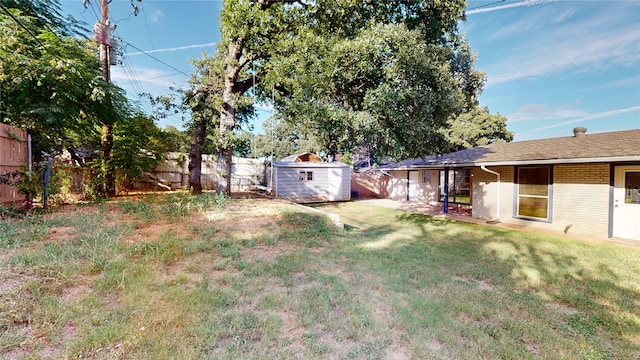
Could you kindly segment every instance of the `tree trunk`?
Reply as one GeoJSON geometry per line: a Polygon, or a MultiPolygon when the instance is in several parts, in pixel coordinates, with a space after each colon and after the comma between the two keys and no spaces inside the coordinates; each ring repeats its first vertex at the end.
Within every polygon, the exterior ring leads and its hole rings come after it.
{"type": "Polygon", "coordinates": [[[112,127],[113,125],[109,122],[105,122],[103,126],[103,135],[102,139],[103,153],[103,160],[104,182],[104,193],[107,197],[111,197],[115,196],[116,192],[115,179],[114,169],[111,163],[111,153],[113,146],[113,138],[112,127]]]}
{"type": "Polygon", "coordinates": [[[235,103],[232,99],[232,89],[226,87],[223,94],[223,103],[220,122],[220,136],[223,145],[219,149],[217,155],[217,180],[216,191],[218,194],[225,193],[231,196],[231,185],[232,159],[233,149],[231,144],[227,142],[227,132],[233,131],[235,124],[235,114],[236,112],[235,103]]]}
{"type": "Polygon", "coordinates": [[[220,115],[220,127],[219,132],[221,144],[217,154],[217,177],[216,192],[231,195],[231,184],[232,158],[233,149],[227,134],[233,131],[236,125],[235,117],[237,109],[236,97],[242,94],[245,90],[239,88],[237,82],[238,75],[243,65],[238,63],[242,55],[242,50],[243,39],[239,39],[237,43],[231,43],[228,48],[227,56],[225,60],[224,81],[224,88],[222,96],[222,103],[220,115]]]}
{"type": "Polygon", "coordinates": [[[189,180],[190,190],[192,194],[202,194],[201,175],[202,156],[201,149],[205,139],[206,127],[204,123],[201,120],[197,125],[195,131],[196,133],[191,143],[190,148],[189,176],[189,180]]]}

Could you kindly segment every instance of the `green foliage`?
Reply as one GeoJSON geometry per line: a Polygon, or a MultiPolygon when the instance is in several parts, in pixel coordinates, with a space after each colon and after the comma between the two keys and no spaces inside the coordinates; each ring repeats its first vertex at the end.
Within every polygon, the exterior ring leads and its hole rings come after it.
{"type": "Polygon", "coordinates": [[[488,107],[476,107],[457,116],[451,117],[448,121],[448,127],[442,131],[450,145],[450,151],[456,151],[466,149],[477,146],[486,145],[497,142],[510,142],[513,138],[513,133],[507,130],[506,124],[507,118],[499,114],[494,115],[490,114],[488,107]]]}
{"type": "MultiPolygon", "coordinates": [[[[38,36],[38,42],[26,31],[4,12],[0,12],[0,24],[3,29],[3,35],[0,39],[0,61],[2,68],[0,75],[3,103],[3,121],[16,126],[29,130],[33,137],[34,156],[40,156],[41,151],[52,153],[71,147],[82,147],[88,144],[99,143],[100,135],[99,125],[101,116],[113,116],[112,105],[107,101],[108,95],[116,94],[117,89],[101,80],[99,62],[95,55],[96,44],[89,41],[82,41],[73,36],[56,35],[50,30],[57,24],[46,24],[37,12],[47,6],[35,7],[36,14],[32,8],[21,10],[19,5],[8,4],[12,14],[34,34],[38,36]]],[[[57,6],[58,1],[38,1],[37,3],[50,3],[57,6]]]]}
{"type": "Polygon", "coordinates": [[[295,41],[281,44],[288,50],[277,61],[273,60],[274,68],[265,79],[265,88],[282,88],[276,95],[276,107],[287,121],[301,125],[302,132],[318,139],[330,156],[342,151],[351,151],[357,146],[368,145],[373,151],[375,156],[416,157],[447,150],[447,143],[440,131],[447,126],[447,119],[475,105],[484,81],[484,74],[473,69],[474,57],[464,39],[457,31],[457,23],[462,17],[465,3],[461,1],[441,2],[416,1],[412,2],[382,1],[374,6],[366,2],[356,3],[347,0],[328,3],[321,1],[309,6],[301,16],[307,18],[306,25],[298,30],[295,41]]]}
{"type": "MultiPolygon", "coordinates": [[[[46,162],[33,162],[31,172],[25,163],[20,170],[0,175],[0,184],[7,184],[16,188],[20,194],[24,195],[26,199],[25,210],[30,209],[34,200],[43,194],[43,179],[46,166],[46,162]]],[[[49,203],[53,205],[65,202],[70,192],[72,174],[62,165],[53,164],[49,181],[48,196],[49,203]]]]}
{"type": "Polygon", "coordinates": [[[167,147],[170,152],[179,152],[184,153],[188,152],[189,148],[189,134],[185,131],[180,131],[173,126],[169,125],[165,127],[164,132],[166,133],[167,147]]]}
{"type": "MultiPolygon", "coordinates": [[[[140,120],[122,89],[102,80],[100,63],[96,55],[98,43],[74,36],[82,30],[73,18],[63,18],[60,14],[59,0],[29,0],[24,2],[12,1],[2,1],[11,13],[27,30],[5,12],[0,12],[0,25],[4,31],[0,41],[0,85],[3,103],[3,121],[27,130],[32,134],[33,152],[37,161],[43,152],[55,155],[67,149],[72,153],[77,149],[101,149],[101,127],[106,120],[117,129],[129,131],[126,137],[121,136],[115,143],[116,160],[102,159],[101,165],[93,164],[97,181],[91,185],[96,189],[91,191],[99,195],[108,189],[99,190],[98,185],[104,185],[117,171],[125,185],[136,179],[157,160],[160,145],[168,149],[168,141],[161,139],[151,120],[140,120]],[[138,141],[146,147],[145,157],[133,147],[131,141],[138,141]],[[156,138],[156,144],[151,144],[149,138],[156,138]]],[[[89,165],[76,158],[81,166],[89,165]]]]}
{"type": "Polygon", "coordinates": [[[114,144],[110,161],[112,166],[116,169],[120,182],[124,189],[130,190],[133,183],[141,179],[145,173],[154,169],[163,162],[169,149],[169,145],[168,141],[169,135],[157,127],[152,118],[140,115],[137,115],[128,121],[124,121],[117,123],[114,129],[114,144]]]}
{"type": "Polygon", "coordinates": [[[253,144],[255,151],[255,156],[260,157],[269,157],[273,155],[274,159],[281,159],[289,155],[306,152],[319,153],[323,147],[319,143],[320,139],[311,134],[304,132],[301,124],[294,124],[275,117],[271,117],[263,122],[264,134],[256,134],[253,144]]]}
{"type": "Polygon", "coordinates": [[[19,193],[25,196],[29,207],[33,200],[38,194],[42,188],[42,172],[38,172],[35,167],[32,171],[29,171],[28,167],[25,163],[22,167],[20,171],[16,171],[0,175],[0,184],[6,184],[15,187],[19,193]]]}
{"type": "Polygon", "coordinates": [[[342,157],[340,161],[346,164],[350,164],[349,165],[353,164],[352,157],[350,152],[345,152],[342,157]]]}

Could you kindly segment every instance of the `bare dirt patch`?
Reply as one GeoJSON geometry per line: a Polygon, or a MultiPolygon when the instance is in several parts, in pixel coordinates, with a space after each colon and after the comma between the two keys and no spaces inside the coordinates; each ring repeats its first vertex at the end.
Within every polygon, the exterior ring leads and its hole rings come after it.
{"type": "Polygon", "coordinates": [[[255,233],[264,231],[268,231],[271,226],[277,221],[277,217],[244,217],[240,218],[233,218],[234,226],[234,230],[244,232],[251,232],[255,233]]]}
{"type": "Polygon", "coordinates": [[[62,226],[60,227],[54,227],[49,230],[47,236],[48,240],[56,242],[61,241],[68,240],[76,236],[76,227],[66,227],[62,226]]]}
{"type": "Polygon", "coordinates": [[[12,292],[16,290],[23,285],[25,281],[24,279],[8,278],[3,278],[3,279],[0,283],[0,293],[8,293],[12,292]]]}
{"type": "Polygon", "coordinates": [[[155,223],[138,223],[137,227],[126,241],[130,243],[142,242],[156,239],[159,237],[168,233],[173,233],[179,237],[185,237],[190,234],[185,223],[172,223],[168,221],[162,221],[155,223]]]}
{"type": "Polygon", "coordinates": [[[462,277],[453,275],[452,278],[455,281],[457,281],[465,283],[473,283],[481,290],[487,291],[492,290],[494,289],[493,285],[492,285],[487,282],[483,280],[469,279],[462,277]]]}
{"type": "Polygon", "coordinates": [[[279,315],[283,322],[281,334],[285,337],[292,338],[294,346],[300,346],[303,333],[304,333],[304,327],[300,324],[295,316],[285,310],[279,312],[279,315]]]}
{"type": "Polygon", "coordinates": [[[242,250],[242,256],[250,259],[259,260],[269,263],[273,263],[279,256],[291,254],[300,250],[300,247],[292,244],[277,244],[275,245],[257,245],[253,247],[246,248],[242,250]]]}
{"type": "Polygon", "coordinates": [[[552,302],[550,302],[546,304],[546,306],[563,314],[567,315],[571,315],[575,314],[579,312],[578,310],[568,305],[552,302]]]}

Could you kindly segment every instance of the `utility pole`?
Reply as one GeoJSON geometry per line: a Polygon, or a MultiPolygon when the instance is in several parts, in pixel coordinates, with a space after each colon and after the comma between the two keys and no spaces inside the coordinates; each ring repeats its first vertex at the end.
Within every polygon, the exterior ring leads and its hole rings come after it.
{"type": "MultiPolygon", "coordinates": [[[[111,153],[113,146],[113,124],[112,119],[107,116],[103,119],[103,132],[102,136],[103,158],[104,184],[104,191],[105,195],[110,197],[115,196],[115,176],[113,167],[111,165],[111,153]]],[[[101,0],[101,22],[98,27],[102,35],[97,39],[100,43],[100,54],[102,69],[103,80],[108,84],[110,83],[110,56],[111,48],[110,44],[111,38],[110,34],[109,11],[108,5],[112,0],[101,0]]],[[[112,100],[108,97],[107,101],[112,100]]]]}
{"type": "MultiPolygon", "coordinates": [[[[96,40],[100,45],[100,57],[103,79],[107,84],[111,84],[110,71],[110,66],[115,63],[115,58],[116,54],[112,42],[113,38],[111,35],[112,25],[109,19],[109,5],[112,0],[100,0],[101,6],[101,20],[95,24],[94,30],[96,40]]],[[[104,174],[104,179],[103,190],[105,195],[110,197],[115,196],[116,191],[115,180],[115,170],[111,163],[111,154],[113,147],[113,123],[114,119],[107,114],[103,119],[102,145],[103,151],[103,159],[102,170],[104,174]]],[[[134,4],[134,0],[130,0],[133,8],[133,14],[137,17],[139,10],[138,6],[134,4]]],[[[83,0],[83,5],[87,8],[90,4],[90,0],[83,0]]],[[[110,94],[107,90],[107,102],[111,101],[110,94]]],[[[114,24],[113,29],[116,29],[114,24]]]]}

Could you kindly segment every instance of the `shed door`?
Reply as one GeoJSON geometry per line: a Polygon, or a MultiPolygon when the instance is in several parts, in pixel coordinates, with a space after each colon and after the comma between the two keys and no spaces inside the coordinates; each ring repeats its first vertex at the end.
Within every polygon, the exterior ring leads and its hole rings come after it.
{"type": "Polygon", "coordinates": [[[615,168],[613,206],[613,236],[627,239],[640,240],[640,166],[620,166],[615,168]]]}
{"type": "Polygon", "coordinates": [[[417,201],[418,199],[418,185],[420,180],[419,177],[419,171],[408,171],[408,177],[407,200],[410,201],[417,201]]]}

